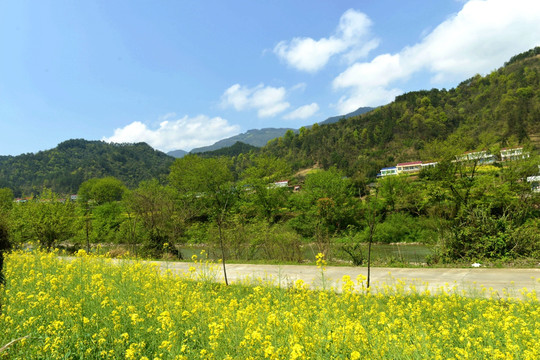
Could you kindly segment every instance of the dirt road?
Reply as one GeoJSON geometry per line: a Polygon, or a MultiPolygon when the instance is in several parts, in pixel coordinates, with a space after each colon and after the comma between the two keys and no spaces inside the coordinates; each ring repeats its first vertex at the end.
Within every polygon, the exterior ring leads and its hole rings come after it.
{"type": "MultiPolygon", "coordinates": [[[[521,290],[526,289],[540,293],[540,268],[520,269],[471,268],[458,269],[438,268],[371,268],[371,283],[373,287],[402,283],[405,288],[413,286],[418,290],[428,289],[434,293],[442,287],[449,289],[455,287],[459,292],[464,291],[470,294],[483,294],[487,296],[493,293],[495,297],[522,297],[521,290]]],[[[367,267],[327,267],[324,273],[324,285],[322,280],[321,269],[311,265],[270,265],[230,264],[226,266],[229,282],[266,280],[283,287],[291,286],[296,280],[300,279],[309,284],[314,288],[320,288],[324,286],[327,290],[334,287],[338,292],[341,288],[341,279],[346,275],[350,276],[353,281],[360,275],[367,276],[367,267]]],[[[189,271],[190,263],[170,262],[155,262],[164,269],[169,269],[175,272],[189,271]]],[[[216,264],[214,269],[210,272],[210,276],[215,276],[217,281],[223,281],[223,273],[221,265],[216,264]]],[[[535,296],[540,299],[539,293],[535,296]]]]}

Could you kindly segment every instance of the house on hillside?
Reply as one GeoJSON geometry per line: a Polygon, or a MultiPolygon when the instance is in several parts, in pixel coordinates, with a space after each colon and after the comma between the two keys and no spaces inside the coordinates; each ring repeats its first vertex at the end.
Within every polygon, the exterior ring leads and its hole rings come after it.
{"type": "MultiPolygon", "coordinates": [[[[527,177],[527,182],[531,183],[531,190],[534,192],[540,193],[540,175],[537,175],[535,176],[531,176],[527,177]]],[[[539,169],[539,174],[540,174],[540,165],[538,165],[539,169]]]]}
{"type": "Polygon", "coordinates": [[[283,180],[285,181],[281,181],[275,182],[273,183],[273,187],[278,188],[284,187],[288,187],[288,185],[289,181],[287,180],[283,180]]]}
{"type": "Polygon", "coordinates": [[[413,162],[401,163],[396,165],[397,170],[397,174],[403,174],[420,172],[422,168],[422,162],[420,161],[415,161],[417,162],[413,162]]]}
{"type": "Polygon", "coordinates": [[[397,168],[395,167],[387,167],[381,169],[379,174],[377,174],[377,177],[383,177],[388,176],[397,175],[397,168]]]}
{"type": "Polygon", "coordinates": [[[422,165],[422,169],[432,167],[437,167],[435,166],[439,163],[437,162],[433,162],[423,163],[422,161],[421,167],[422,165]]]}
{"type": "Polygon", "coordinates": [[[523,147],[517,147],[515,148],[504,148],[500,150],[500,153],[501,161],[509,161],[518,160],[522,159],[529,158],[530,154],[527,152],[523,152],[523,147]]]}
{"type": "Polygon", "coordinates": [[[481,164],[490,164],[494,163],[497,159],[494,155],[490,154],[485,150],[481,151],[470,151],[466,152],[462,155],[456,156],[456,160],[460,162],[475,162],[480,165],[481,164]]]}

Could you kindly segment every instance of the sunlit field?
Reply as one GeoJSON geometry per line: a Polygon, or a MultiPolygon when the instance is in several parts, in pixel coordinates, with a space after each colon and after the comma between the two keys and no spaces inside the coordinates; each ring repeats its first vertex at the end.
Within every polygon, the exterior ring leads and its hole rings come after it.
{"type": "Polygon", "coordinates": [[[10,253],[6,259],[6,285],[1,290],[0,339],[0,359],[277,359],[540,359],[540,305],[534,293],[524,295],[524,300],[475,298],[452,292],[433,294],[405,290],[399,286],[368,292],[363,285],[365,280],[344,278],[340,295],[330,291],[311,290],[299,280],[291,287],[281,288],[262,283],[226,285],[211,281],[211,271],[204,262],[194,263],[193,271],[180,275],[160,271],[157,267],[135,261],[114,262],[106,257],[88,255],[82,251],[71,261],[60,258],[57,253],[35,251],[10,253]]]}

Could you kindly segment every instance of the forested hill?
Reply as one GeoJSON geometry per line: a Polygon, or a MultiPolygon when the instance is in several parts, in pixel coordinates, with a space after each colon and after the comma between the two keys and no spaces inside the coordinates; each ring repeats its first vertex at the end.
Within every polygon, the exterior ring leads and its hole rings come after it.
{"type": "Polygon", "coordinates": [[[91,178],[98,177],[113,176],[121,180],[129,187],[134,187],[142,180],[162,177],[167,175],[174,158],[154,149],[145,143],[129,144],[111,144],[100,141],[88,141],[79,139],[62,142],[54,149],[15,156],[0,156],[0,187],[12,188],[16,197],[40,192],[44,185],[56,192],[63,194],[76,193],[82,182],[91,178]]]}
{"type": "Polygon", "coordinates": [[[326,168],[334,166],[343,170],[347,175],[367,179],[373,178],[380,168],[402,162],[419,160],[426,161],[437,160],[469,150],[489,149],[496,154],[501,147],[524,145],[528,151],[537,151],[540,143],[540,46],[523,54],[515,56],[501,68],[486,76],[478,75],[463,82],[454,89],[410,92],[397,97],[394,102],[362,115],[342,120],[337,123],[309,128],[301,128],[298,134],[288,132],[281,138],[271,141],[262,151],[268,154],[284,158],[296,169],[305,168],[316,165],[326,168]]]}

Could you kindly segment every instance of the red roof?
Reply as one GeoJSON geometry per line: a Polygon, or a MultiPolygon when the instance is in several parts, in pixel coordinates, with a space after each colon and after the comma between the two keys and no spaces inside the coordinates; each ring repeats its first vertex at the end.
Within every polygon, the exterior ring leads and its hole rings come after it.
{"type": "Polygon", "coordinates": [[[398,166],[402,166],[417,165],[421,165],[422,163],[422,161],[417,161],[415,162],[400,163],[396,165],[398,166]]]}

